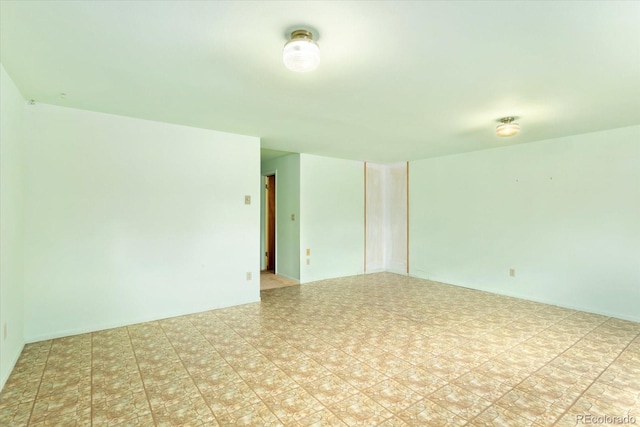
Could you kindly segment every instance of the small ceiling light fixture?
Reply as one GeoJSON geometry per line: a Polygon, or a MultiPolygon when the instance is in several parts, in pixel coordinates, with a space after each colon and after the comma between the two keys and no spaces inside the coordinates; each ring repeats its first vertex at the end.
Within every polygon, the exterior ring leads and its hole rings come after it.
{"type": "Polygon", "coordinates": [[[283,61],[285,66],[292,71],[301,72],[309,72],[314,70],[318,67],[320,60],[320,52],[318,44],[313,40],[313,36],[311,32],[307,30],[298,29],[291,33],[291,39],[285,45],[283,51],[283,61]]]}
{"type": "Polygon", "coordinates": [[[499,120],[501,124],[496,127],[496,134],[500,137],[509,137],[514,136],[519,133],[520,129],[520,125],[512,122],[517,118],[513,117],[505,117],[499,120]]]}

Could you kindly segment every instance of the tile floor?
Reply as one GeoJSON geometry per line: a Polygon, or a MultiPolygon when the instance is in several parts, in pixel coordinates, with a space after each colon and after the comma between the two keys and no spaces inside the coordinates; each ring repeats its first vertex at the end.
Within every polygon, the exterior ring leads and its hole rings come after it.
{"type": "Polygon", "coordinates": [[[279,275],[274,274],[273,271],[261,271],[260,276],[260,289],[265,290],[279,288],[289,286],[298,286],[299,283],[291,280],[279,275]]]}
{"type": "Polygon", "coordinates": [[[27,345],[0,396],[0,426],[206,425],[291,426],[528,426],[571,426],[604,421],[634,421],[640,425],[640,324],[572,310],[384,273],[262,291],[262,302],[27,345]]]}

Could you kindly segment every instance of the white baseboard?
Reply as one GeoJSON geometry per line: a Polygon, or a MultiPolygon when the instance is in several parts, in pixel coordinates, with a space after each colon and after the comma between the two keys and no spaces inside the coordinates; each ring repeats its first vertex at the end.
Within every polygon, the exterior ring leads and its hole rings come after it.
{"type": "Polygon", "coordinates": [[[0,379],[0,390],[1,392],[15,366],[21,354],[25,344],[23,343],[20,347],[10,362],[10,368],[5,371],[7,373],[4,373],[0,379]]]}

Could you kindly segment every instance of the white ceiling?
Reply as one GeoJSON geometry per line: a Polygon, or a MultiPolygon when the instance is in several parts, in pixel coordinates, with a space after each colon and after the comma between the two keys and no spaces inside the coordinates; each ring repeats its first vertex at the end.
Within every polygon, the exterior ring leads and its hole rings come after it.
{"type": "Polygon", "coordinates": [[[41,102],[262,137],[264,148],[370,161],[387,162],[425,158],[640,124],[640,1],[457,1],[453,2],[351,1],[153,1],[1,1],[1,61],[26,98],[41,102]],[[323,60],[317,72],[297,74],[283,68],[281,57],[286,31],[300,25],[317,30],[323,60]],[[498,118],[509,115],[520,116],[521,135],[504,140],[493,133],[498,118]]]}

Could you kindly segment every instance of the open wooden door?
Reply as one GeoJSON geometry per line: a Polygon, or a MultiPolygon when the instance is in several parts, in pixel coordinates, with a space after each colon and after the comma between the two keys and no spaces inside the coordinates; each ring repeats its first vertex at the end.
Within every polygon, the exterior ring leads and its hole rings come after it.
{"type": "Polygon", "coordinates": [[[275,175],[266,176],[266,191],[267,195],[266,200],[267,201],[266,206],[266,234],[265,232],[266,240],[265,244],[266,256],[266,270],[275,272],[276,232],[276,179],[275,175]]]}

